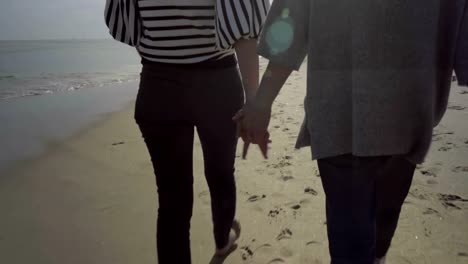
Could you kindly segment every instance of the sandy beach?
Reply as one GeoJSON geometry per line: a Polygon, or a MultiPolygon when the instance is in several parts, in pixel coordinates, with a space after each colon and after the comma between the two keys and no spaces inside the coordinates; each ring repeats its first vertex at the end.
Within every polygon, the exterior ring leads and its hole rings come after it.
{"type": "MultiPolygon", "coordinates": [[[[47,153],[36,159],[19,162],[16,167],[0,177],[0,263],[17,264],[143,264],[156,263],[155,229],[157,202],[155,183],[149,156],[133,117],[133,104],[124,110],[110,115],[68,140],[51,144],[47,153]]],[[[294,145],[304,114],[302,102],[305,94],[306,66],[291,76],[275,104],[270,129],[272,141],[269,160],[264,160],[256,148],[252,148],[246,161],[239,158],[243,142],[239,142],[237,165],[238,210],[237,216],[244,228],[236,250],[225,260],[225,264],[329,263],[323,191],[316,163],[311,160],[310,149],[295,150],[294,145]]],[[[425,263],[468,263],[468,90],[458,87],[454,84],[449,108],[441,125],[435,130],[432,150],[425,163],[418,167],[410,194],[404,206],[398,230],[388,257],[388,264],[425,263]]],[[[200,143],[196,139],[194,146],[195,201],[191,235],[193,264],[210,263],[214,249],[208,188],[204,177],[200,143]]]]}

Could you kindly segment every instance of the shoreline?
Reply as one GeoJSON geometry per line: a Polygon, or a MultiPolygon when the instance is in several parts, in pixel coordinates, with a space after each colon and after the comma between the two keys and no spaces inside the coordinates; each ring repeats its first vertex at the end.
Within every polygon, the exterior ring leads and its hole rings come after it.
{"type": "Polygon", "coordinates": [[[27,166],[22,166],[36,162],[41,159],[48,156],[52,153],[57,152],[67,142],[74,141],[83,136],[90,131],[94,130],[101,126],[107,121],[111,119],[115,116],[124,112],[132,111],[134,106],[135,100],[132,101],[125,104],[127,105],[119,107],[120,109],[105,113],[101,113],[96,115],[93,120],[89,120],[82,126],[78,128],[69,135],[64,138],[51,141],[45,143],[46,146],[44,150],[36,155],[22,159],[13,161],[8,165],[2,173],[9,174],[14,174],[18,171],[27,166]]]}
{"type": "Polygon", "coordinates": [[[34,97],[24,97],[5,102],[0,102],[0,118],[6,125],[0,132],[3,147],[0,151],[0,172],[7,171],[17,163],[36,158],[47,152],[51,146],[59,145],[110,116],[113,112],[121,111],[135,100],[137,86],[136,82],[127,82],[129,83],[116,84],[90,89],[74,91],[61,94],[57,94],[34,97]]]}

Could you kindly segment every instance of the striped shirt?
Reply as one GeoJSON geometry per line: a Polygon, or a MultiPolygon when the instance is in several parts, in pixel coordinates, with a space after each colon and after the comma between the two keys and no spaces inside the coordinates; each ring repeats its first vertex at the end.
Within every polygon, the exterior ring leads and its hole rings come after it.
{"type": "MultiPolygon", "coordinates": [[[[253,26],[249,26],[249,20],[247,12],[242,16],[233,12],[239,4],[239,0],[221,1],[219,5],[222,10],[217,10],[217,0],[107,0],[105,14],[106,23],[113,37],[122,42],[136,47],[143,60],[167,63],[187,64],[220,59],[234,54],[234,50],[226,43],[226,33],[238,32],[244,37],[257,37],[261,28],[260,24],[265,20],[267,9],[264,2],[260,18],[251,16],[250,21],[255,22],[253,26]],[[216,13],[221,11],[226,15],[221,18],[231,19],[233,23],[220,22],[216,13]],[[247,23],[238,29],[233,29],[241,20],[247,23]],[[221,25],[225,27],[227,25],[234,25],[224,31],[217,26],[221,25]],[[217,36],[225,37],[221,41],[217,36]],[[221,31],[223,35],[217,33],[221,31]],[[247,35],[245,29],[249,31],[247,35]]],[[[263,2],[268,0],[247,0],[263,2]]],[[[230,35],[229,42],[234,38],[230,35]]]]}

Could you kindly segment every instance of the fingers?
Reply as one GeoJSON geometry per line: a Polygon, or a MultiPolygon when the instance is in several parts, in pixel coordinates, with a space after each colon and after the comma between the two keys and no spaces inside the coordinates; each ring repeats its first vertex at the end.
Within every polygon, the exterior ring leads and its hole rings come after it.
{"type": "Polygon", "coordinates": [[[264,135],[262,142],[259,145],[259,147],[264,158],[267,159],[268,159],[268,144],[271,143],[270,136],[268,132],[267,131],[264,135]]]}
{"type": "Polygon", "coordinates": [[[247,136],[247,131],[243,125],[241,121],[237,126],[237,128],[238,136],[245,142],[250,142],[248,135],[247,136]]]}
{"type": "Polygon", "coordinates": [[[244,116],[244,112],[242,108],[241,110],[240,110],[236,113],[232,119],[232,120],[236,122],[240,122],[243,118],[244,116]]]}
{"type": "Polygon", "coordinates": [[[249,147],[251,143],[258,144],[259,147],[262,155],[265,159],[268,159],[268,144],[272,142],[269,137],[270,137],[270,135],[267,131],[266,133],[263,133],[263,139],[257,143],[255,143],[247,139],[244,139],[243,137],[244,142],[242,154],[242,159],[244,159],[245,160],[247,156],[249,147]]]}

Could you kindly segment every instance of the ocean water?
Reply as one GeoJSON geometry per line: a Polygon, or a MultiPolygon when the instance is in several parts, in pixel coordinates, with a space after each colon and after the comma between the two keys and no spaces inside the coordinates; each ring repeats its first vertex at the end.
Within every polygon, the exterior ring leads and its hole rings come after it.
{"type": "Polygon", "coordinates": [[[51,41],[0,41],[0,100],[29,96],[47,95],[52,93],[72,91],[81,89],[101,87],[108,84],[137,80],[140,67],[137,52],[132,48],[111,40],[53,40],[51,41]]]}
{"type": "Polygon", "coordinates": [[[83,128],[107,114],[121,109],[134,99],[137,91],[139,74],[141,67],[137,52],[132,48],[111,40],[55,40],[51,41],[0,41],[0,174],[20,160],[32,158],[45,152],[51,144],[65,140],[83,128]]]}

